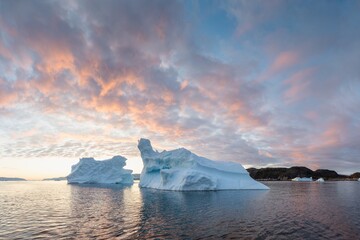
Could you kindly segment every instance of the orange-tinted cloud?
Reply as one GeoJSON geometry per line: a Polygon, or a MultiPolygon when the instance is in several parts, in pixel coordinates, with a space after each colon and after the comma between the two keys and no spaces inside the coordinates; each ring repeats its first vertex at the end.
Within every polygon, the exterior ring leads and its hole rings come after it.
{"type": "MultiPolygon", "coordinates": [[[[29,4],[5,0],[0,11],[0,90],[0,129],[7,137],[0,140],[1,156],[78,156],[82,154],[110,154],[122,150],[135,156],[138,150],[130,143],[140,137],[155,138],[160,146],[187,147],[211,158],[238,161],[255,166],[303,164],[309,166],[341,166],[341,162],[354,166],[357,162],[352,158],[358,154],[359,130],[357,109],[360,102],[357,65],[359,45],[353,41],[358,34],[357,29],[345,26],[343,21],[306,11],[310,8],[289,8],[286,2],[266,3],[259,8],[255,1],[226,3],[222,7],[213,9],[218,24],[233,23],[222,27],[209,26],[209,13],[202,9],[193,10],[195,14],[187,14],[187,8],[181,2],[165,1],[137,1],[133,2],[119,1],[50,2],[36,1],[29,4]],[[329,21],[341,34],[334,34],[332,28],[326,28],[329,21]],[[343,46],[339,53],[334,46],[343,46]]],[[[345,23],[354,22],[355,14],[347,14],[345,23]]],[[[323,9],[314,3],[314,9],[323,9]]]]}

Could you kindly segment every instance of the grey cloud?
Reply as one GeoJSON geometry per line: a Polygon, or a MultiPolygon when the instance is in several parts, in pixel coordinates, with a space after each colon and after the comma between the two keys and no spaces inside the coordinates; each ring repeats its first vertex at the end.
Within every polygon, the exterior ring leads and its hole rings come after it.
{"type": "MultiPolygon", "coordinates": [[[[308,2],[298,2],[290,7],[285,0],[268,3],[270,9],[257,7],[262,1],[221,2],[221,6],[237,19],[240,33],[228,42],[233,44],[235,58],[242,61],[225,61],[204,51],[212,45],[199,39],[211,39],[212,36],[201,36],[188,20],[184,3],[175,1],[60,1],[1,1],[0,27],[5,30],[0,33],[0,70],[8,70],[0,72],[0,111],[1,129],[11,141],[0,141],[3,150],[0,156],[31,157],[57,156],[68,157],[114,155],[121,148],[121,154],[138,155],[135,145],[130,141],[143,136],[153,138],[155,142],[165,142],[169,147],[183,146],[209,158],[238,161],[259,166],[274,165],[290,165],[299,161],[293,154],[299,152],[304,154],[307,162],[325,167],[330,166],[345,169],[358,163],[359,115],[357,111],[360,101],[358,60],[360,45],[355,41],[360,33],[356,26],[358,16],[348,6],[337,10],[337,3],[316,2],[311,9],[308,2]],[[269,77],[268,82],[256,81],[258,76],[269,67],[277,56],[286,51],[295,51],[299,58],[296,64],[269,77]],[[308,83],[299,93],[300,97],[288,102],[284,96],[290,86],[286,82],[294,73],[312,67],[317,70],[302,80],[308,83]],[[342,141],[321,145],[323,135],[332,128],[342,141]],[[29,131],[30,125],[35,127],[36,132],[21,140],[12,136],[23,131],[29,131]],[[257,55],[248,57],[238,45],[243,45],[256,50],[257,55]],[[9,50],[14,54],[8,54],[1,49],[9,50]],[[320,13],[323,6],[327,13],[320,13]]],[[[203,13],[199,10],[199,23],[203,13]]]]}

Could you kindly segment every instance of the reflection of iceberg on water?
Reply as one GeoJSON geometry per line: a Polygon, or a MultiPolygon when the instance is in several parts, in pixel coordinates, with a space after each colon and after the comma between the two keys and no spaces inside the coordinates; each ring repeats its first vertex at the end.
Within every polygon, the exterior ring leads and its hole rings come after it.
{"type": "Polygon", "coordinates": [[[141,175],[139,184],[141,187],[152,188],[167,190],[190,191],[199,190],[214,190],[237,189],[270,189],[263,184],[252,179],[242,165],[237,163],[215,161],[202,157],[198,156],[186,149],[182,148],[170,151],[164,151],[160,153],[154,151],[149,140],[145,139],[140,139],[138,143],[138,147],[140,151],[144,166],[141,175]]]}
{"type": "Polygon", "coordinates": [[[127,170],[122,168],[126,165],[126,158],[119,156],[114,156],[113,158],[106,160],[98,161],[93,158],[81,158],[77,164],[73,165],[71,169],[71,173],[67,177],[68,183],[111,183],[132,184],[133,182],[132,170],[127,170]]]}
{"type": "Polygon", "coordinates": [[[292,181],[301,182],[312,182],[313,180],[311,176],[310,178],[304,177],[295,177],[297,178],[292,179],[292,181]]]}
{"type": "Polygon", "coordinates": [[[320,178],[315,181],[317,182],[325,182],[323,178],[320,178]]]}

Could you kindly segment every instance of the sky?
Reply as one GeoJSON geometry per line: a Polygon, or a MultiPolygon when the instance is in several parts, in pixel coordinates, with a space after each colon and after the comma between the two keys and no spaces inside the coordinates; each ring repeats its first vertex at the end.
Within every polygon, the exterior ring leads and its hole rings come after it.
{"type": "Polygon", "coordinates": [[[82,0],[78,1],[38,1],[0,0],[0,176],[33,179],[64,176],[70,173],[70,167],[82,157],[106,159],[116,155],[127,157],[127,167],[137,173],[141,172],[142,164],[137,145],[138,138],[149,138],[156,149],[160,150],[184,147],[199,155],[216,160],[239,162],[246,167],[306,166],[314,170],[321,168],[333,169],[340,173],[349,174],[360,170],[360,2],[348,0],[315,1],[299,0],[287,1],[267,0],[227,1],[139,1],[82,0]]]}

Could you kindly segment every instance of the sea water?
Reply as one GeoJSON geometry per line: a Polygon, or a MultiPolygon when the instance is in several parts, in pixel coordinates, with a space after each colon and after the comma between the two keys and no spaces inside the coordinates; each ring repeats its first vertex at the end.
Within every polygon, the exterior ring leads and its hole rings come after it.
{"type": "Polygon", "coordinates": [[[226,191],[182,192],[164,191],[152,189],[140,189],[137,182],[129,187],[118,185],[69,185],[65,182],[36,181],[26,182],[0,182],[0,239],[360,239],[360,182],[327,182],[323,183],[281,182],[264,182],[271,190],[242,190],[226,191]]]}

